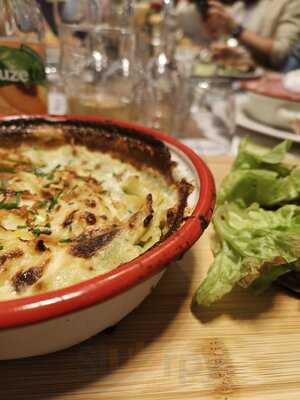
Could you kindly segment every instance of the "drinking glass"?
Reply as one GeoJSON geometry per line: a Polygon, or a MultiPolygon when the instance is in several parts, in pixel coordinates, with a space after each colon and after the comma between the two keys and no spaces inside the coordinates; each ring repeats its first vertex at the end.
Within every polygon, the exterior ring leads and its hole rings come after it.
{"type": "Polygon", "coordinates": [[[161,52],[152,59],[150,61],[147,67],[147,72],[145,78],[145,88],[141,102],[142,106],[142,109],[140,113],[140,122],[147,126],[172,134],[174,131],[176,112],[178,105],[178,100],[180,84],[178,73],[171,62],[167,57],[166,52],[161,52]]]}
{"type": "Polygon", "coordinates": [[[57,0],[47,0],[54,3],[54,10],[55,18],[58,29],[58,31],[63,24],[77,24],[88,23],[102,25],[124,27],[128,27],[130,23],[134,8],[133,4],[135,0],[57,0]]]}
{"type": "Polygon", "coordinates": [[[137,48],[140,60],[142,59],[144,67],[150,59],[162,46],[167,47],[168,53],[170,55],[174,52],[176,43],[179,39],[178,34],[179,30],[175,9],[175,4],[173,0],[164,0],[156,2],[142,1],[134,3],[133,11],[132,26],[136,34],[137,42],[137,48]]]}
{"type": "Polygon", "coordinates": [[[200,80],[197,85],[195,90],[193,104],[191,110],[192,116],[201,130],[202,135],[212,141],[226,143],[230,142],[235,131],[236,123],[234,90],[231,81],[226,79],[211,79],[209,80],[200,80]]]}
{"type": "Polygon", "coordinates": [[[66,89],[70,112],[74,114],[86,114],[128,120],[135,120],[135,95],[137,82],[137,78],[134,68],[134,35],[126,29],[119,28],[84,25],[68,26],[64,25],[62,29],[62,42],[61,69],[66,89]]]}

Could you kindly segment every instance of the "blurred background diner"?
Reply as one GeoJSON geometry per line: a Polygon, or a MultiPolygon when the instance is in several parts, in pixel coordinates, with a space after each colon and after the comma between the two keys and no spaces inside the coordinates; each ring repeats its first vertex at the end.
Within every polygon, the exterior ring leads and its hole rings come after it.
{"type": "Polygon", "coordinates": [[[131,121],[175,135],[203,154],[227,154],[234,153],[241,137],[249,134],[258,142],[274,144],[280,139],[288,138],[300,143],[300,76],[300,0],[160,0],[156,1],[134,0],[25,0],[39,5],[44,17],[46,45],[46,72],[48,84],[48,111],[52,114],[88,114],[131,121]]]}
{"type": "Polygon", "coordinates": [[[231,46],[233,53],[238,44],[242,45],[249,52],[256,62],[268,68],[278,69],[282,68],[287,61],[300,37],[300,2],[296,0],[245,0],[241,1],[231,0],[208,0],[207,5],[207,12],[202,15],[202,22],[208,35],[217,42],[213,43],[216,54],[226,55],[226,46],[231,46]],[[233,38],[237,41],[235,46],[228,42],[229,38],[233,38]]]}

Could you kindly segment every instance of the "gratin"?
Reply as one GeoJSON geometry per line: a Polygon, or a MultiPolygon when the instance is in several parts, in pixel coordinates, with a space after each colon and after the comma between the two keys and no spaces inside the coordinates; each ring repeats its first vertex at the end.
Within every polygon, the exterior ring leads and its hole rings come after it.
{"type": "Polygon", "coordinates": [[[176,182],[173,176],[174,164],[166,147],[161,142],[147,138],[133,131],[117,132],[114,126],[105,123],[100,127],[92,123],[84,127],[75,121],[70,123],[56,122],[41,125],[29,124],[14,126],[13,122],[1,124],[0,130],[0,300],[12,299],[41,293],[69,286],[107,272],[137,257],[162,241],[179,227],[187,212],[186,201],[192,190],[192,185],[184,180],[176,182]]]}

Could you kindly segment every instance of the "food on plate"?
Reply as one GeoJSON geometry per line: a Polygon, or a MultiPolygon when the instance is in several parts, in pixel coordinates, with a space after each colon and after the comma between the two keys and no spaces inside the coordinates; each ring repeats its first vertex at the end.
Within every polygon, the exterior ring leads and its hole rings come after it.
{"type": "Polygon", "coordinates": [[[217,69],[218,69],[216,64],[212,63],[197,62],[194,67],[193,74],[194,76],[201,77],[212,77],[216,75],[217,75],[217,69]]]}
{"type": "Polygon", "coordinates": [[[299,204],[300,196],[300,166],[283,163],[284,158],[290,146],[290,142],[285,141],[270,151],[253,144],[246,138],[241,143],[239,151],[231,172],[224,180],[220,188],[217,199],[217,206],[213,219],[215,234],[213,243],[214,261],[205,279],[201,284],[195,296],[196,302],[206,306],[218,300],[228,293],[237,285],[260,292],[269,287],[274,281],[290,272],[300,272],[300,208],[299,204]]]}
{"type": "Polygon", "coordinates": [[[224,69],[231,69],[243,73],[247,73],[252,72],[256,69],[256,65],[251,57],[249,53],[239,46],[235,47],[231,47],[227,45],[216,43],[212,48],[212,54],[213,60],[217,63],[219,67],[224,67],[224,69]]]}
{"type": "Polygon", "coordinates": [[[184,180],[177,182],[172,175],[174,166],[167,148],[163,143],[125,129],[125,133],[108,123],[103,125],[87,123],[82,127],[79,122],[45,122],[38,125],[27,123],[23,125],[14,125],[13,120],[0,124],[0,300],[12,299],[41,293],[71,285],[107,272],[137,257],[166,238],[178,228],[188,212],[187,199],[193,189],[192,185],[184,180]]]}
{"type": "Polygon", "coordinates": [[[227,46],[222,45],[222,47],[214,48],[212,50],[209,54],[209,58],[206,54],[205,60],[200,58],[199,62],[195,64],[194,71],[194,75],[201,77],[220,76],[226,77],[243,75],[248,74],[254,74],[257,68],[255,64],[249,55],[249,54],[243,51],[239,48],[231,48],[227,46]]]}

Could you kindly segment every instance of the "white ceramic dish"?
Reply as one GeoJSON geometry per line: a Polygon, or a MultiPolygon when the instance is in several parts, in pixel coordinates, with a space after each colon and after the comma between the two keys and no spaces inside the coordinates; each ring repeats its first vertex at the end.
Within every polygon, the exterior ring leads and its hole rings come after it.
{"type": "Polygon", "coordinates": [[[113,326],[138,306],[151,292],[161,278],[164,272],[164,270],[159,273],[127,291],[109,300],[82,310],[41,322],[9,329],[0,330],[0,360],[22,358],[45,354],[68,348],[89,338],[109,327],[113,326]]]}
{"type": "Polygon", "coordinates": [[[277,139],[284,140],[288,139],[298,143],[300,143],[300,136],[285,129],[276,128],[266,124],[250,118],[245,111],[245,103],[247,99],[248,94],[240,96],[237,96],[237,106],[236,121],[237,125],[255,132],[272,137],[277,139]]]}
{"type": "Polygon", "coordinates": [[[271,126],[277,128],[286,130],[291,131],[291,125],[293,121],[300,118],[300,102],[284,99],[271,97],[262,95],[257,93],[253,93],[249,92],[246,98],[244,105],[244,113],[254,120],[263,124],[271,126]]]}

